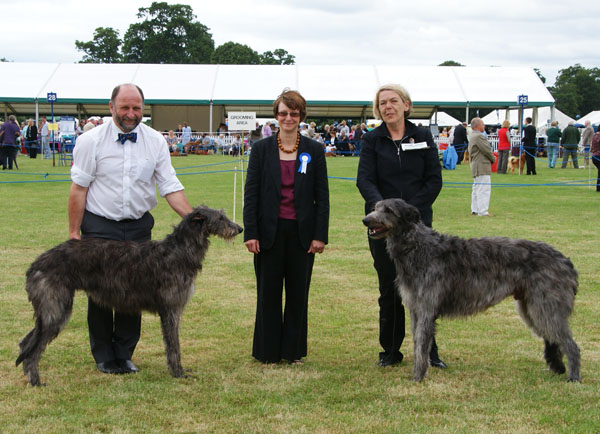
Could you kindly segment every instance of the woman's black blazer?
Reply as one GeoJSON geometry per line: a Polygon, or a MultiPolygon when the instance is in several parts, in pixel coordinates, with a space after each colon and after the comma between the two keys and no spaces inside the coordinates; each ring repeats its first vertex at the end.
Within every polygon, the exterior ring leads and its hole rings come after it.
{"type": "MultiPolygon", "coordinates": [[[[256,142],[252,147],[248,167],[245,187],[243,216],[245,241],[258,238],[261,249],[269,249],[274,244],[281,199],[281,173],[279,151],[275,135],[256,142]]],[[[308,250],[313,239],[328,243],[329,205],[329,194],[326,163],[323,146],[319,143],[301,135],[295,166],[294,189],[294,202],[301,246],[308,250]],[[304,174],[300,172],[300,157],[306,153],[311,157],[304,174]]]]}

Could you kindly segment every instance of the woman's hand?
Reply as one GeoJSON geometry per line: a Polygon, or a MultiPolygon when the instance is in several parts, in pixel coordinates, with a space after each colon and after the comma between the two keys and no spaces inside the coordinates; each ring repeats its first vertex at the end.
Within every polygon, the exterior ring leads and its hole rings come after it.
{"type": "Polygon", "coordinates": [[[260,251],[259,241],[256,239],[250,239],[244,243],[250,253],[258,254],[260,251]]]}
{"type": "Polygon", "coordinates": [[[324,251],[325,243],[321,241],[317,240],[312,240],[308,253],[321,253],[324,251]]]}

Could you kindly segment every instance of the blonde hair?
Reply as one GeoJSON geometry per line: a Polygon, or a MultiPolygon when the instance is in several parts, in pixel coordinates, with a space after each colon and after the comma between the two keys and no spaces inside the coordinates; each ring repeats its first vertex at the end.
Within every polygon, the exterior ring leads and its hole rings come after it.
{"type": "Polygon", "coordinates": [[[556,121],[552,121],[551,124],[552,127],[558,126],[558,121],[554,120],[556,121]]]}
{"type": "Polygon", "coordinates": [[[502,128],[509,128],[510,126],[510,121],[508,120],[504,120],[502,124],[502,128]]]}
{"type": "Polygon", "coordinates": [[[412,108],[412,101],[408,92],[405,88],[398,84],[388,84],[382,86],[378,89],[373,102],[373,114],[376,119],[381,120],[381,114],[379,110],[379,96],[382,91],[392,91],[396,93],[401,99],[405,103],[409,104],[409,109],[403,113],[405,118],[409,116],[411,112],[412,108]]]}

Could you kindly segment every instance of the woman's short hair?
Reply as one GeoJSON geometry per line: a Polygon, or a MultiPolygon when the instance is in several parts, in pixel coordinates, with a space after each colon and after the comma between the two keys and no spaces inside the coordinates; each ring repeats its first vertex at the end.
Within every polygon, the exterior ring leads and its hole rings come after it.
{"type": "Polygon", "coordinates": [[[306,101],[298,91],[285,88],[275,101],[273,103],[273,113],[275,118],[277,118],[279,105],[282,101],[289,109],[298,110],[300,114],[300,122],[304,121],[306,117],[306,101]]]}
{"type": "Polygon", "coordinates": [[[556,121],[552,121],[551,124],[551,126],[554,127],[558,126],[558,121],[554,120],[556,121]]]}
{"type": "Polygon", "coordinates": [[[409,116],[411,112],[413,104],[410,96],[408,92],[405,88],[400,85],[396,84],[387,84],[382,86],[378,89],[373,102],[373,114],[375,118],[381,120],[381,114],[379,110],[379,96],[381,92],[387,90],[392,91],[399,95],[402,101],[409,104],[408,110],[404,112],[405,118],[409,116]]]}
{"type": "Polygon", "coordinates": [[[510,126],[510,121],[508,120],[504,120],[502,124],[502,128],[509,128],[510,126]]]}

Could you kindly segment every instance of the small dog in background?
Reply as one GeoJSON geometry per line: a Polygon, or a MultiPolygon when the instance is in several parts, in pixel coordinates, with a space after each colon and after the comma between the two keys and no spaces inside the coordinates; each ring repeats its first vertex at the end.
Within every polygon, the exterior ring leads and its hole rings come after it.
{"type": "Polygon", "coordinates": [[[181,221],[164,240],[139,243],[92,238],[81,240],[69,240],[40,255],[27,270],[26,291],[34,309],[35,327],[19,342],[20,354],[16,361],[17,367],[22,361],[24,372],[33,386],[41,386],[38,369],[38,362],[47,345],[57,336],[67,323],[72,312],[75,290],[82,289],[97,304],[127,313],[138,313],[142,310],[157,313],[160,317],[168,367],[173,377],[185,377],[180,358],[179,326],[183,309],[193,294],[195,278],[200,270],[209,245],[209,236],[214,234],[229,241],[242,232],[242,228],[225,216],[224,212],[201,206],[196,208],[181,221]]]}
{"type": "Polygon", "coordinates": [[[508,161],[507,168],[507,174],[509,170],[510,171],[514,174],[516,169],[520,170],[519,171],[519,174],[522,174],[525,164],[526,159],[525,158],[525,154],[523,154],[519,157],[515,156],[510,156],[508,161]]]}

